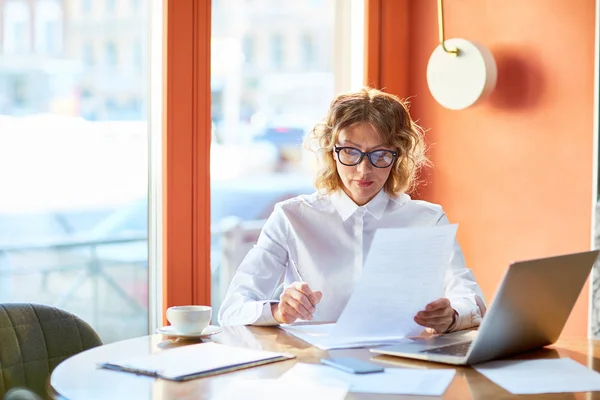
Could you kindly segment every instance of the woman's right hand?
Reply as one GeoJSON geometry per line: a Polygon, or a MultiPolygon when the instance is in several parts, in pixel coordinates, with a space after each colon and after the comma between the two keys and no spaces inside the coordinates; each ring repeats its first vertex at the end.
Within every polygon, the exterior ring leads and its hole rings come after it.
{"type": "Polygon", "coordinates": [[[298,319],[311,320],[316,309],[315,306],[322,300],[322,292],[318,291],[312,291],[307,283],[303,282],[294,282],[284,290],[280,297],[280,302],[271,305],[271,310],[274,318],[280,323],[292,323],[298,319]]]}

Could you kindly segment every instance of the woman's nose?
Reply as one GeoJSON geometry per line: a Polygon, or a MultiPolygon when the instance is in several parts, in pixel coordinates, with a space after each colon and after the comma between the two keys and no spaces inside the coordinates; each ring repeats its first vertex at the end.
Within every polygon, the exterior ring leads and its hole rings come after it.
{"type": "Polygon", "coordinates": [[[369,171],[370,170],[372,166],[370,160],[367,158],[369,157],[364,157],[361,161],[356,167],[359,172],[365,171],[369,171]]]}

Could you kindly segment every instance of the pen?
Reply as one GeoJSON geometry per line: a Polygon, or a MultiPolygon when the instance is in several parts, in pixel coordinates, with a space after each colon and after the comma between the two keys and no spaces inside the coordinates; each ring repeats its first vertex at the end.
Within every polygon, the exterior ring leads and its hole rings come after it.
{"type": "Polygon", "coordinates": [[[133,373],[137,375],[142,375],[154,377],[160,377],[160,371],[142,369],[140,368],[131,367],[126,365],[121,365],[109,363],[99,363],[98,366],[102,368],[118,371],[128,372],[133,373]]]}
{"type": "MultiPolygon", "coordinates": [[[[297,276],[300,281],[304,283],[305,282],[302,277],[295,262],[292,257],[289,257],[289,263],[293,269],[297,276]]],[[[313,304],[314,308],[315,306],[315,311],[312,316],[316,315],[317,311],[316,304],[313,304]]]]}
{"type": "Polygon", "coordinates": [[[304,281],[301,276],[294,260],[292,259],[294,258],[289,257],[290,263],[300,282],[304,282],[304,281]]]}

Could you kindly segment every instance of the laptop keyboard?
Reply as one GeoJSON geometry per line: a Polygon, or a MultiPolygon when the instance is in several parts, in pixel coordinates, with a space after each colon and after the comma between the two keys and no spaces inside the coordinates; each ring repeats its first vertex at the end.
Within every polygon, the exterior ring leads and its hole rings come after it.
{"type": "Polygon", "coordinates": [[[472,341],[463,342],[445,346],[433,348],[433,349],[422,350],[421,353],[427,353],[447,355],[458,356],[466,356],[471,345],[472,341]]]}

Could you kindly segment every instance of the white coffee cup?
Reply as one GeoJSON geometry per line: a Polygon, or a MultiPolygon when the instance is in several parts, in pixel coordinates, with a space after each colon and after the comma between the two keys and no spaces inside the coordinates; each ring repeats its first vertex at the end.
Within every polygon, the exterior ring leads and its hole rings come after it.
{"type": "Polygon", "coordinates": [[[210,324],[212,313],[212,308],[209,306],[189,305],[191,306],[174,306],[167,309],[166,314],[167,319],[176,332],[184,334],[199,334],[210,324]]]}

